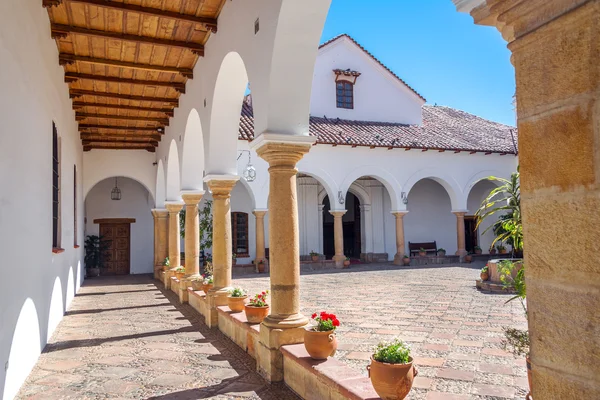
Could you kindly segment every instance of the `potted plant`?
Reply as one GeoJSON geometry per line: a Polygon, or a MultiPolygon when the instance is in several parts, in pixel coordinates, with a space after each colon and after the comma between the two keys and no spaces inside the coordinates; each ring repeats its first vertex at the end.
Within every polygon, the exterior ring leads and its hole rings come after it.
{"type": "Polygon", "coordinates": [[[162,264],[162,270],[164,271],[169,269],[170,265],[169,257],[165,257],[162,264]]]}
{"type": "Polygon", "coordinates": [[[503,244],[499,244],[496,246],[499,254],[507,254],[507,250],[505,246],[503,244]]]}
{"type": "Polygon", "coordinates": [[[94,235],[87,235],[84,245],[85,252],[84,261],[86,271],[86,277],[95,277],[100,275],[100,269],[104,267],[103,259],[103,255],[110,246],[110,241],[103,240],[102,237],[94,235]]]}
{"type": "Polygon", "coordinates": [[[444,257],[446,254],[446,250],[442,248],[439,248],[437,251],[437,255],[441,257],[444,257]]]}
{"type": "Polygon", "coordinates": [[[245,300],[248,296],[244,290],[240,288],[235,288],[229,291],[228,300],[228,306],[232,312],[240,312],[244,311],[244,304],[245,300]]]}
{"type": "Polygon", "coordinates": [[[259,261],[258,259],[257,267],[258,273],[264,273],[265,271],[265,260],[261,259],[259,261]]]}
{"type": "Polygon", "coordinates": [[[203,286],[203,278],[199,277],[198,278],[194,278],[191,282],[192,289],[195,291],[199,291],[202,290],[203,286]]]}
{"type": "Polygon", "coordinates": [[[473,262],[472,261],[472,254],[470,251],[464,258],[464,262],[469,263],[473,262]]]}
{"type": "Polygon", "coordinates": [[[268,290],[255,295],[254,297],[250,299],[248,304],[245,304],[244,308],[247,319],[248,322],[254,324],[261,323],[268,314],[269,310],[269,305],[265,302],[269,292],[268,290]]]}
{"type": "Polygon", "coordinates": [[[320,257],[319,253],[318,253],[314,251],[312,249],[310,253],[309,253],[313,262],[318,262],[320,257]]]}
{"type": "Polygon", "coordinates": [[[312,314],[311,319],[315,321],[317,325],[314,325],[309,328],[305,329],[304,340],[305,347],[309,355],[316,360],[324,360],[333,355],[337,349],[337,340],[335,334],[335,329],[341,324],[335,315],[336,314],[329,314],[324,311],[319,314],[316,313],[312,314]]]}
{"type": "Polygon", "coordinates": [[[489,254],[491,255],[495,255],[496,254],[496,250],[494,246],[492,246],[494,245],[490,246],[489,250],[489,254]]]}
{"type": "Polygon", "coordinates": [[[481,270],[480,273],[480,277],[482,281],[486,281],[489,280],[489,267],[487,263],[481,270]]]}
{"type": "Polygon", "coordinates": [[[211,275],[203,275],[203,286],[202,290],[206,293],[213,287],[213,276],[211,275]]]}
{"type": "Polygon", "coordinates": [[[348,257],[347,256],[343,262],[343,266],[346,268],[350,266],[350,258],[348,257]]]}
{"type": "Polygon", "coordinates": [[[238,254],[234,253],[232,255],[232,265],[236,265],[237,261],[237,255],[238,254]]]}
{"type": "Polygon", "coordinates": [[[376,393],[384,400],[400,400],[405,398],[411,390],[414,378],[417,374],[416,370],[413,366],[413,359],[410,354],[410,346],[397,339],[390,343],[380,343],[371,357],[371,364],[367,366],[368,373],[376,393]]]}
{"type": "Polygon", "coordinates": [[[474,252],[477,256],[478,255],[482,254],[482,250],[480,246],[474,246],[474,252]]]}
{"type": "Polygon", "coordinates": [[[402,259],[404,265],[406,266],[410,265],[411,260],[409,256],[408,255],[404,255],[402,259]]]}
{"type": "Polygon", "coordinates": [[[180,266],[175,269],[175,275],[178,280],[180,280],[184,277],[185,273],[185,267],[181,266],[180,266]]]}
{"type": "Polygon", "coordinates": [[[421,257],[425,257],[427,253],[425,249],[424,248],[420,248],[419,251],[419,256],[421,257]]]}

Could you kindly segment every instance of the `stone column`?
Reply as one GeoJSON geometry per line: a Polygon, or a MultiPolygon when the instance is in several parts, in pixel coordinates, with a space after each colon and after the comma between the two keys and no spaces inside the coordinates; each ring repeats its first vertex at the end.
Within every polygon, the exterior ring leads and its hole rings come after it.
{"type": "Polygon", "coordinates": [[[204,193],[203,191],[187,191],[181,194],[185,205],[185,237],[184,241],[185,247],[185,277],[180,281],[179,288],[179,298],[182,303],[188,302],[188,295],[187,288],[191,286],[191,280],[199,278],[199,218],[198,205],[204,193]]]}
{"type": "Polygon", "coordinates": [[[214,287],[208,293],[207,298],[209,302],[208,313],[206,317],[206,322],[209,327],[213,327],[218,325],[218,320],[216,306],[226,305],[228,292],[231,288],[232,272],[232,255],[231,207],[230,205],[231,191],[239,179],[237,176],[225,175],[210,175],[204,178],[213,196],[213,204],[212,208],[213,216],[213,243],[212,250],[214,287]]]}
{"type": "Polygon", "coordinates": [[[183,204],[179,202],[168,202],[164,205],[168,211],[169,216],[168,221],[168,253],[170,264],[170,270],[167,271],[166,278],[166,286],[170,288],[170,279],[173,274],[172,270],[173,270],[181,265],[180,257],[180,232],[179,213],[183,207],[183,204]]]}
{"type": "Polygon", "coordinates": [[[154,219],[154,260],[155,278],[160,279],[159,273],[163,268],[163,261],[168,255],[168,211],[165,209],[153,209],[152,212],[154,219]]]}
{"type": "Polygon", "coordinates": [[[362,232],[364,239],[364,245],[362,249],[364,256],[366,262],[372,262],[374,254],[373,253],[373,227],[372,208],[370,204],[365,204],[360,206],[361,212],[361,228],[365,228],[362,232]]]}
{"type": "Polygon", "coordinates": [[[466,250],[465,231],[465,227],[464,218],[467,211],[452,211],[452,213],[456,215],[457,221],[457,250],[455,254],[461,257],[461,258],[468,254],[466,250]]]}
{"type": "Polygon", "coordinates": [[[304,336],[303,326],[308,323],[308,319],[300,313],[299,283],[300,279],[300,266],[298,210],[296,187],[297,162],[308,152],[314,139],[309,137],[298,137],[296,143],[282,143],[266,142],[265,136],[271,136],[263,133],[263,141],[257,150],[257,154],[269,163],[270,183],[269,194],[270,258],[270,273],[271,289],[270,314],[261,324],[259,348],[257,354],[257,362],[260,373],[269,381],[281,381],[283,377],[283,361],[279,349],[282,345],[302,343],[304,336]]]}
{"type": "Polygon", "coordinates": [[[264,217],[268,210],[262,210],[258,209],[253,211],[256,219],[255,229],[256,241],[256,251],[255,264],[258,265],[259,260],[265,260],[265,238],[264,221],[264,217]]]}
{"type": "Polygon", "coordinates": [[[516,73],[516,86],[521,182],[521,199],[524,234],[528,313],[533,381],[533,399],[600,399],[600,351],[598,310],[600,306],[600,275],[598,267],[598,243],[600,236],[600,37],[600,3],[592,0],[532,0],[526,1],[489,0],[471,12],[476,23],[497,26],[509,44],[516,73]]]}
{"type": "Polygon", "coordinates": [[[391,213],[395,216],[396,228],[396,245],[397,251],[394,257],[394,265],[403,265],[402,257],[406,254],[405,249],[405,242],[404,229],[403,218],[409,211],[394,211],[391,213]]]}
{"type": "Polygon", "coordinates": [[[334,216],[334,240],[335,254],[332,259],[335,261],[336,267],[341,268],[346,257],[344,254],[343,227],[342,216],[348,211],[344,210],[338,210],[329,212],[334,216]]]}
{"type": "Polygon", "coordinates": [[[318,249],[317,251],[321,254],[323,254],[324,250],[323,245],[324,236],[323,235],[323,215],[324,205],[322,204],[318,204],[317,208],[318,218],[318,238],[319,242],[318,249]]]}

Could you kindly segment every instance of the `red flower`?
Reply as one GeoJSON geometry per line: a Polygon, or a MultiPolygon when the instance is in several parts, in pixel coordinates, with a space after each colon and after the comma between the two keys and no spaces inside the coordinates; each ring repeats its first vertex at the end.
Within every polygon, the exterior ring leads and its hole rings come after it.
{"type": "Polygon", "coordinates": [[[334,324],[332,325],[336,327],[340,326],[340,323],[337,318],[334,318],[332,322],[334,324]]]}
{"type": "Polygon", "coordinates": [[[315,319],[317,315],[317,313],[313,313],[311,317],[313,319],[315,319]]]}

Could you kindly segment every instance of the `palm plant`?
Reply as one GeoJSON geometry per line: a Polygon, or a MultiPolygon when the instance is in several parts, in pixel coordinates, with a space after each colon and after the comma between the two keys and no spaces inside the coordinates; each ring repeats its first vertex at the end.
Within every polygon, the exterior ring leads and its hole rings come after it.
{"type": "Polygon", "coordinates": [[[103,259],[103,255],[110,246],[110,241],[103,240],[103,238],[96,235],[88,235],[85,240],[84,245],[85,252],[84,261],[85,267],[88,269],[98,268],[99,269],[104,267],[103,259]]]}
{"type": "Polygon", "coordinates": [[[478,217],[476,227],[477,229],[483,220],[494,215],[502,214],[496,221],[482,233],[485,233],[492,228],[496,236],[494,240],[492,246],[498,242],[504,242],[510,244],[513,248],[513,252],[523,250],[523,235],[520,202],[520,175],[518,167],[516,172],[511,175],[510,179],[507,179],[491,176],[486,179],[493,181],[499,181],[501,185],[492,190],[488,196],[483,200],[481,205],[475,214],[478,217]]]}

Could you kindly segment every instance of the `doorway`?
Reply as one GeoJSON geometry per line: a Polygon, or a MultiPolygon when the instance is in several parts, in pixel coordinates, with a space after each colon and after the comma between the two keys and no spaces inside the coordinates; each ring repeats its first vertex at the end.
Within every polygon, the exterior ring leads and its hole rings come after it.
{"type": "MultiPolygon", "coordinates": [[[[346,196],[345,203],[347,211],[342,218],[344,247],[343,251],[347,257],[359,259],[361,252],[361,237],[362,239],[360,212],[360,200],[353,194],[348,192],[346,196]]],[[[330,204],[329,197],[325,196],[323,200],[323,252],[327,260],[332,258],[335,254],[334,235],[334,217],[329,213],[330,209],[330,204]]]]}
{"type": "Polygon", "coordinates": [[[130,274],[130,251],[131,245],[130,230],[130,224],[135,222],[135,219],[102,219],[93,221],[100,224],[99,233],[102,241],[106,241],[108,248],[102,255],[102,259],[104,267],[100,271],[101,276],[126,275],[130,274]]]}
{"type": "Polygon", "coordinates": [[[477,222],[477,217],[473,216],[465,216],[465,247],[468,252],[474,252],[474,248],[479,245],[478,236],[478,229],[476,228],[477,222]]]}

